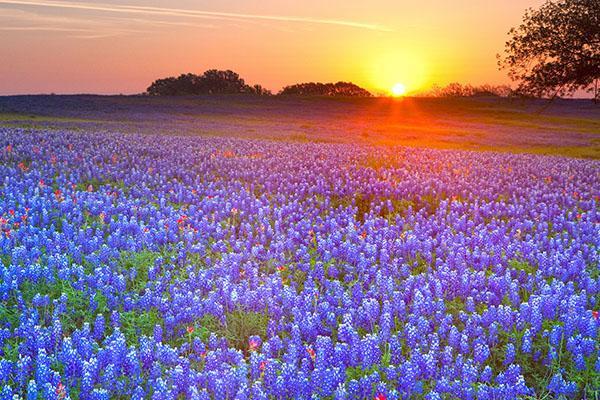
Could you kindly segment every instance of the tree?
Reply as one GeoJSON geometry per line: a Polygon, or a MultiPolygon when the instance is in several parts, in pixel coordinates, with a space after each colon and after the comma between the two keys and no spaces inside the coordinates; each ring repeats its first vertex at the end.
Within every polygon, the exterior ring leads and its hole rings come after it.
{"type": "Polygon", "coordinates": [[[253,85],[251,89],[252,89],[254,94],[262,96],[268,96],[272,95],[272,92],[261,85],[260,84],[256,84],[254,85],[253,85]]]}
{"type": "Polygon", "coordinates": [[[371,97],[372,94],[366,90],[350,82],[324,83],[318,83],[311,82],[307,83],[302,83],[284,87],[279,93],[279,95],[290,96],[317,96],[340,97],[371,97]]]}
{"type": "Polygon", "coordinates": [[[245,82],[238,74],[230,70],[221,71],[221,70],[212,69],[206,71],[201,75],[197,75],[189,73],[180,75],[178,78],[170,77],[156,80],[150,85],[146,91],[148,95],[159,96],[193,95],[212,94],[244,94],[267,95],[271,94],[268,90],[259,85],[249,86],[245,82]]]}
{"type": "Polygon", "coordinates": [[[212,69],[204,72],[204,73],[200,78],[200,94],[224,94],[247,93],[252,92],[248,85],[246,85],[244,80],[236,73],[230,70],[221,71],[221,70],[212,69]]]}
{"type": "Polygon", "coordinates": [[[429,97],[508,97],[512,95],[512,91],[510,87],[506,85],[494,85],[486,84],[478,86],[474,86],[469,84],[464,85],[454,82],[442,87],[435,85],[428,91],[421,94],[422,96],[429,97]]]}
{"type": "Polygon", "coordinates": [[[553,98],[559,96],[569,95],[580,89],[593,93],[595,101],[600,100],[600,0],[547,0],[538,10],[528,9],[520,26],[509,31],[510,38],[506,43],[504,57],[498,56],[500,69],[507,69],[511,79],[520,82],[516,92],[529,96],[553,98]]]}

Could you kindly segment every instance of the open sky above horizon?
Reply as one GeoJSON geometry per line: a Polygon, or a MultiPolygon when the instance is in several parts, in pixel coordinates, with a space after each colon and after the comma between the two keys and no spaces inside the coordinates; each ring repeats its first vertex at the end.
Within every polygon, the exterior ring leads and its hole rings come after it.
{"type": "Polygon", "coordinates": [[[496,54],[501,53],[510,28],[519,24],[526,8],[539,6],[544,0],[452,0],[401,1],[397,0],[346,0],[332,1],[306,0],[301,2],[282,0],[249,1],[233,0],[112,1],[0,0],[0,94],[69,93],[129,94],[143,92],[154,79],[187,72],[200,73],[209,68],[231,69],[237,72],[250,84],[259,83],[275,92],[287,84],[311,81],[352,81],[375,92],[386,92],[397,82],[405,85],[409,93],[452,82],[501,84],[509,82],[505,72],[497,70],[496,54]]]}

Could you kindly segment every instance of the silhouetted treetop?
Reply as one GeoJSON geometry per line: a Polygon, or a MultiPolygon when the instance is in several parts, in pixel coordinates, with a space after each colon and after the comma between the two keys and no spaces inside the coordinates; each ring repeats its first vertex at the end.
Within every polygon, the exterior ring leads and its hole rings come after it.
{"type": "Polygon", "coordinates": [[[451,83],[443,87],[435,85],[429,90],[421,94],[426,97],[510,97],[513,93],[510,87],[506,85],[491,85],[487,84],[476,86],[468,84],[464,85],[459,83],[451,83]]]}
{"type": "Polygon", "coordinates": [[[272,94],[268,90],[259,85],[250,86],[236,73],[230,70],[220,70],[213,69],[205,71],[202,75],[197,75],[189,73],[180,75],[179,77],[170,77],[154,81],[147,89],[147,94],[157,96],[193,95],[210,94],[245,94],[268,95],[272,94]]]}
{"type": "Polygon", "coordinates": [[[284,87],[279,93],[279,95],[300,96],[320,96],[343,97],[370,97],[373,95],[366,90],[350,82],[340,82],[334,83],[316,83],[312,82],[306,83],[301,83],[284,87]]]}
{"type": "Polygon", "coordinates": [[[509,31],[510,39],[506,42],[504,58],[499,56],[499,66],[508,70],[509,76],[520,84],[516,90],[523,94],[539,97],[547,96],[552,97],[571,94],[580,89],[586,89],[594,94],[596,100],[600,99],[600,0],[547,0],[538,10],[528,9],[525,14],[521,25],[509,31]]]}

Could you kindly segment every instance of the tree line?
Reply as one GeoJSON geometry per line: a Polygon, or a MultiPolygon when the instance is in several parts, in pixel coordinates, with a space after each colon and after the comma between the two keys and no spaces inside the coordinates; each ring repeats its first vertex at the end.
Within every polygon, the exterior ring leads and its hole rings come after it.
{"type": "Polygon", "coordinates": [[[173,96],[190,95],[213,94],[241,94],[268,95],[272,93],[260,85],[256,85],[250,86],[236,73],[230,70],[221,70],[211,69],[206,71],[201,75],[191,74],[193,73],[182,74],[177,77],[169,77],[155,80],[147,89],[146,94],[154,96],[173,96]]]}
{"type": "Polygon", "coordinates": [[[507,85],[492,85],[488,84],[480,85],[475,85],[455,83],[451,83],[442,87],[435,84],[431,89],[420,94],[420,96],[427,97],[511,97],[517,94],[507,85]]]}
{"type": "MultiPolygon", "coordinates": [[[[182,74],[177,77],[170,77],[155,80],[146,90],[146,94],[153,96],[173,96],[219,94],[244,94],[264,96],[269,96],[274,94],[260,85],[249,85],[236,72],[229,70],[220,70],[213,69],[205,71],[202,75],[198,75],[190,73],[182,74]]],[[[371,97],[372,93],[351,82],[321,83],[308,82],[296,84],[285,87],[277,94],[283,96],[311,96],[352,97],[371,97]]]]}
{"type": "MultiPolygon", "coordinates": [[[[146,94],[153,96],[176,96],[222,94],[243,94],[265,96],[273,96],[272,92],[259,85],[249,85],[236,73],[230,70],[221,70],[211,69],[200,75],[189,73],[174,77],[170,77],[156,80],[148,87],[146,94]]],[[[369,91],[351,82],[340,82],[334,83],[325,83],[313,82],[301,83],[285,86],[275,95],[282,96],[368,97],[374,96],[369,91]]],[[[509,97],[512,93],[510,87],[505,85],[485,85],[475,86],[452,83],[443,87],[434,85],[432,89],[420,94],[421,96],[432,97],[509,97]]]]}
{"type": "Polygon", "coordinates": [[[336,83],[312,83],[314,82],[296,84],[284,87],[278,94],[284,96],[326,96],[337,97],[341,96],[346,97],[370,97],[373,95],[368,91],[353,83],[340,81],[336,83]]]}

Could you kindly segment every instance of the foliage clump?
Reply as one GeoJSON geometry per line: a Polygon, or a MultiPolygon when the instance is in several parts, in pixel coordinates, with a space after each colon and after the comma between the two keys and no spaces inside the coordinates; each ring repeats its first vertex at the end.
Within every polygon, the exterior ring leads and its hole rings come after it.
{"type": "Polygon", "coordinates": [[[249,85],[236,73],[230,70],[220,70],[213,69],[205,71],[202,75],[197,75],[192,73],[182,74],[177,77],[170,77],[156,80],[147,88],[146,93],[152,96],[175,96],[188,95],[219,94],[239,94],[270,95],[269,91],[260,85],[249,85]]]}
{"type": "Polygon", "coordinates": [[[578,90],[587,90],[593,94],[595,101],[600,99],[600,2],[596,0],[548,0],[538,9],[527,9],[520,26],[509,30],[509,39],[506,43],[504,57],[499,56],[499,66],[508,71],[510,77],[519,83],[517,92],[527,96],[544,97],[555,97],[573,94],[578,90]]]}

